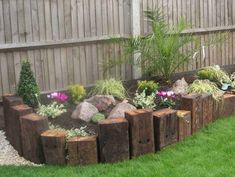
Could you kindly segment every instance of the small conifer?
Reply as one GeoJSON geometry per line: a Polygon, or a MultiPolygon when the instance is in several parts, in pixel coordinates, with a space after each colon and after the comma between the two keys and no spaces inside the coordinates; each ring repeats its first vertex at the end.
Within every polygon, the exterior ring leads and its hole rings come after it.
{"type": "Polygon", "coordinates": [[[28,105],[32,107],[37,107],[38,105],[38,101],[37,97],[39,96],[40,90],[39,92],[39,87],[33,74],[33,71],[31,70],[31,66],[29,62],[30,61],[23,61],[21,68],[20,77],[19,82],[17,88],[17,95],[22,97],[25,103],[28,105]]]}

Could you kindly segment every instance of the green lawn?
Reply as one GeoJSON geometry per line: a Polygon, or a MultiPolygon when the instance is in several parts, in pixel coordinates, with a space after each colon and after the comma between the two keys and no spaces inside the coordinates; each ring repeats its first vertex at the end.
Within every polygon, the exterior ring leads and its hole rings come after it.
{"type": "Polygon", "coordinates": [[[195,135],[178,144],[169,147],[159,153],[147,155],[128,161],[112,165],[108,164],[106,165],[102,164],[93,166],[81,167],[54,167],[50,166],[34,167],[24,167],[4,166],[0,167],[0,176],[3,177],[73,177],[77,176],[86,177],[97,177],[101,176],[108,177],[154,177],[152,176],[161,177],[224,177],[235,176],[235,117],[219,120],[215,123],[204,129],[195,135]]]}

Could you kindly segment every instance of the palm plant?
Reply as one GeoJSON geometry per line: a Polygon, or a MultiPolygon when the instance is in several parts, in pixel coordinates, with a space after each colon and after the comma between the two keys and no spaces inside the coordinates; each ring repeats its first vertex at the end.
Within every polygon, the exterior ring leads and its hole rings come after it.
{"type": "Polygon", "coordinates": [[[164,20],[162,13],[158,10],[149,10],[144,13],[152,25],[152,34],[145,36],[141,36],[133,37],[126,39],[121,39],[115,40],[124,45],[124,53],[125,57],[116,63],[112,60],[107,64],[108,68],[115,66],[116,64],[127,63],[134,64],[132,60],[132,56],[133,52],[141,53],[137,63],[142,69],[144,75],[152,75],[160,74],[166,81],[170,81],[172,74],[181,66],[191,60],[194,53],[199,50],[198,40],[191,34],[186,34],[182,35],[182,33],[188,26],[183,19],[179,21],[178,25],[170,28],[164,20]],[[188,51],[182,52],[183,47],[194,42],[195,49],[188,51]]]}

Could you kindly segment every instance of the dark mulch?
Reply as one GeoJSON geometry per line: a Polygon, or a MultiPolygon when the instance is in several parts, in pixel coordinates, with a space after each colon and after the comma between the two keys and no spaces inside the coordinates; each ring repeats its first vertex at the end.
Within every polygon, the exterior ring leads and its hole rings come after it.
{"type": "Polygon", "coordinates": [[[78,119],[72,119],[71,116],[73,111],[74,111],[76,107],[77,106],[72,104],[68,106],[67,111],[67,112],[53,119],[51,118],[49,118],[49,122],[53,124],[53,125],[60,126],[60,127],[65,129],[68,130],[82,127],[87,126],[87,130],[90,131],[97,133],[97,126],[96,124],[88,123],[82,120],[78,119]]]}

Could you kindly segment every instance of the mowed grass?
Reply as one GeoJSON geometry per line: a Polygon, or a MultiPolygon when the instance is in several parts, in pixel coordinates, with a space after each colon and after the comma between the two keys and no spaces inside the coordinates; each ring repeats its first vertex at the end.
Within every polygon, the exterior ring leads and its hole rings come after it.
{"type": "Polygon", "coordinates": [[[205,128],[193,136],[188,138],[184,141],[168,147],[160,152],[147,155],[124,162],[115,164],[102,164],[90,166],[78,167],[71,167],[65,166],[61,167],[55,166],[30,167],[2,166],[0,168],[0,176],[3,177],[235,177],[235,117],[229,117],[231,118],[221,119],[205,128]]]}

